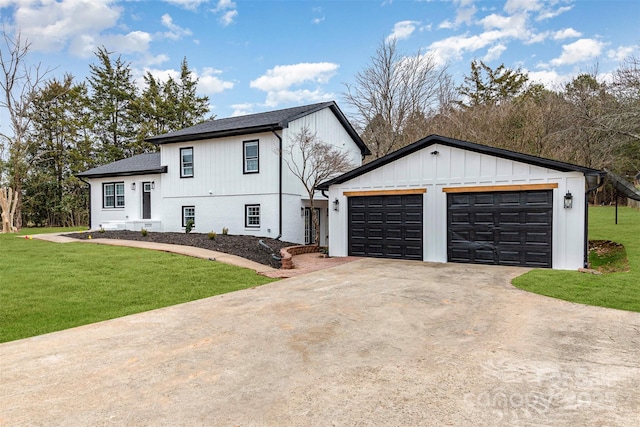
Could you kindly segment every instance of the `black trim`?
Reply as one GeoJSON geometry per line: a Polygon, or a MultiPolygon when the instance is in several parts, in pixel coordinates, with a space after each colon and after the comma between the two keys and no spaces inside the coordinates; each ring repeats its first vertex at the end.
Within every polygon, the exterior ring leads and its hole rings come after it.
{"type": "Polygon", "coordinates": [[[195,155],[193,146],[189,146],[191,147],[184,147],[180,148],[180,178],[193,178],[194,176],[194,165],[195,155]],[[191,155],[192,159],[191,164],[191,168],[192,170],[191,175],[184,175],[183,172],[184,172],[183,153],[186,150],[191,150],[191,155]]]}
{"type": "Polygon", "coordinates": [[[249,140],[243,141],[243,174],[255,174],[259,173],[260,169],[260,160],[259,139],[252,139],[254,140],[249,140]],[[247,165],[246,148],[248,144],[252,144],[254,143],[256,144],[257,152],[257,157],[256,157],[258,164],[257,170],[253,171],[247,171],[247,165]]]}
{"type": "Polygon", "coordinates": [[[193,219],[194,223],[193,226],[194,228],[196,224],[195,221],[195,205],[186,205],[181,207],[182,219],[182,227],[186,227],[185,214],[184,210],[187,208],[192,208],[194,211],[193,219]]]}
{"type": "Polygon", "coordinates": [[[110,177],[131,176],[135,176],[153,174],[163,173],[167,173],[167,166],[162,166],[161,168],[145,170],[130,171],[122,172],[101,173],[95,174],[90,174],[82,173],[76,174],[77,177],[82,178],[105,178],[110,177]]]}
{"type": "Polygon", "coordinates": [[[117,181],[113,182],[102,182],[102,209],[124,209],[126,205],[126,202],[124,181],[117,181]],[[114,190],[114,206],[105,206],[105,186],[113,184],[114,190]],[[122,184],[123,188],[123,192],[122,196],[124,199],[123,206],[117,206],[117,199],[116,184],[122,184]]]}
{"type": "Polygon", "coordinates": [[[245,228],[260,228],[261,226],[261,211],[260,204],[245,204],[245,216],[245,228]],[[259,224],[257,225],[249,225],[248,222],[248,208],[250,207],[258,207],[258,218],[259,224]]]}
{"type": "Polygon", "coordinates": [[[319,185],[316,190],[328,190],[331,185],[343,183],[413,153],[435,144],[440,144],[452,147],[489,155],[510,160],[517,161],[563,172],[581,172],[587,175],[600,175],[601,171],[576,165],[493,147],[483,145],[466,141],[443,137],[438,135],[431,135],[412,144],[402,148],[394,152],[319,185]]]}

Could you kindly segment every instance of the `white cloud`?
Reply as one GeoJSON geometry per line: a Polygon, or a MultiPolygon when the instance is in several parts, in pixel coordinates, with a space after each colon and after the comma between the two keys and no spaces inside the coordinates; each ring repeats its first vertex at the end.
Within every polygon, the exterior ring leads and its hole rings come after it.
{"type": "Polygon", "coordinates": [[[312,21],[313,24],[319,24],[325,20],[325,17],[324,16],[319,18],[314,18],[312,21]]]}
{"type": "Polygon", "coordinates": [[[541,9],[542,7],[537,0],[507,0],[504,7],[505,12],[510,13],[514,13],[524,11],[536,11],[541,9]]]}
{"type": "Polygon", "coordinates": [[[620,62],[623,61],[632,55],[637,48],[638,50],[638,46],[620,46],[616,49],[610,49],[607,53],[607,55],[610,59],[615,60],[620,62]]]}
{"type": "Polygon", "coordinates": [[[541,12],[535,20],[540,21],[548,19],[553,18],[572,9],[572,6],[565,6],[554,10],[550,9],[546,9],[542,11],[541,12]]]}
{"type": "Polygon", "coordinates": [[[439,24],[438,28],[443,29],[454,29],[458,27],[462,24],[470,25],[473,21],[473,17],[477,11],[477,9],[474,4],[474,0],[453,0],[453,3],[457,6],[456,13],[456,17],[454,23],[447,19],[439,24]]]}
{"type": "Polygon", "coordinates": [[[164,37],[174,40],[178,40],[185,36],[189,36],[192,35],[192,31],[188,29],[183,28],[173,23],[172,17],[168,14],[164,14],[161,18],[162,25],[169,29],[169,32],[162,33],[164,37]]]}
{"type": "Polygon", "coordinates": [[[575,77],[575,74],[571,73],[567,74],[559,74],[556,70],[538,71],[530,71],[524,70],[527,74],[531,83],[539,83],[543,84],[546,88],[551,89],[559,90],[560,89],[575,77]]]}
{"type": "Polygon", "coordinates": [[[92,50],[82,47],[82,42],[90,42],[99,39],[101,32],[115,26],[122,12],[122,8],[112,0],[93,1],[89,0],[64,0],[60,1],[33,2],[33,1],[22,2],[15,5],[15,26],[21,29],[22,35],[31,42],[32,49],[39,51],[60,51],[70,44],[74,45],[74,52],[87,52],[92,50]]]}
{"type": "Polygon", "coordinates": [[[254,104],[250,103],[242,103],[238,104],[233,104],[230,106],[233,110],[231,117],[234,117],[246,115],[253,113],[254,104]]]}
{"type": "Polygon", "coordinates": [[[428,53],[432,54],[437,65],[445,65],[449,60],[456,59],[460,59],[464,53],[471,52],[484,48],[504,38],[504,34],[500,31],[494,30],[471,36],[466,35],[454,36],[437,41],[431,44],[428,48],[428,53]]]}
{"type": "Polygon", "coordinates": [[[292,86],[302,84],[306,82],[312,82],[322,84],[327,83],[331,77],[335,74],[339,66],[333,63],[321,62],[323,63],[302,63],[290,65],[281,65],[268,70],[266,74],[250,82],[250,87],[259,89],[265,91],[272,91],[286,89],[292,86]]]}
{"type": "Polygon", "coordinates": [[[234,82],[222,80],[219,76],[222,72],[222,71],[207,67],[203,69],[199,77],[198,87],[199,91],[207,95],[211,95],[223,92],[225,90],[234,88],[234,82]]]}
{"type": "Polygon", "coordinates": [[[227,26],[232,24],[238,15],[238,11],[236,9],[236,3],[230,0],[219,0],[216,6],[212,11],[221,15],[219,19],[220,23],[224,26],[227,26]]]}
{"type": "Polygon", "coordinates": [[[109,50],[113,50],[119,54],[136,53],[143,53],[147,51],[152,38],[150,34],[142,31],[135,31],[122,35],[110,35],[102,38],[101,43],[109,50]]]}
{"type": "Polygon", "coordinates": [[[440,29],[452,29],[454,28],[454,24],[448,20],[446,20],[442,22],[438,25],[439,30],[440,29]]]}
{"type": "Polygon", "coordinates": [[[207,0],[163,0],[167,3],[172,4],[176,6],[181,7],[188,10],[196,10],[201,4],[206,3],[209,1],[207,0]]]}
{"type": "Polygon", "coordinates": [[[414,21],[406,20],[404,21],[396,22],[393,30],[391,34],[387,37],[387,41],[392,39],[401,40],[409,38],[414,31],[416,30],[416,26],[420,25],[420,21],[414,21]]]}
{"type": "Polygon", "coordinates": [[[579,32],[572,28],[565,28],[567,29],[560,30],[554,33],[553,38],[555,40],[561,40],[569,38],[574,38],[579,37],[583,34],[579,32]]]}
{"type": "Polygon", "coordinates": [[[580,39],[573,43],[565,45],[563,45],[561,56],[550,61],[551,65],[557,66],[574,64],[580,62],[590,60],[600,55],[605,44],[595,39],[580,39]]]}
{"type": "Polygon", "coordinates": [[[339,65],[332,63],[323,62],[321,63],[303,63],[288,65],[277,66],[267,71],[266,74],[250,82],[250,87],[267,92],[267,96],[265,106],[272,107],[285,103],[319,102],[333,99],[334,95],[325,93],[316,86],[328,83],[337,71],[339,65]],[[304,88],[296,89],[292,89],[292,87],[305,85],[303,84],[310,84],[315,87],[312,89],[304,88]]]}
{"type": "Polygon", "coordinates": [[[485,62],[489,62],[498,59],[507,48],[504,44],[498,44],[488,49],[487,54],[481,59],[485,62]]]}

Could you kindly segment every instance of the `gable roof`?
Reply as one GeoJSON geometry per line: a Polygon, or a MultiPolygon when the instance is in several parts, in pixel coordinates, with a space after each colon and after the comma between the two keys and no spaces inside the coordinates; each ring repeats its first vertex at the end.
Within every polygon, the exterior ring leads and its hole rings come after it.
{"type": "Polygon", "coordinates": [[[364,155],[372,154],[334,101],[326,102],[242,116],[207,121],[181,130],[145,139],[153,144],[161,144],[191,141],[271,131],[287,128],[289,122],[329,107],[347,132],[356,143],[364,155]]]}
{"type": "Polygon", "coordinates": [[[167,166],[161,166],[160,153],[146,153],[127,158],[104,165],[76,174],[77,177],[98,178],[105,177],[126,176],[141,175],[157,173],[167,173],[167,166]]]}
{"type": "Polygon", "coordinates": [[[406,156],[435,144],[440,144],[452,147],[525,163],[541,167],[564,172],[581,172],[587,175],[594,175],[605,176],[606,172],[576,165],[521,153],[474,143],[445,137],[437,135],[430,135],[416,142],[335,178],[320,184],[318,190],[328,190],[330,185],[340,184],[406,156]]]}

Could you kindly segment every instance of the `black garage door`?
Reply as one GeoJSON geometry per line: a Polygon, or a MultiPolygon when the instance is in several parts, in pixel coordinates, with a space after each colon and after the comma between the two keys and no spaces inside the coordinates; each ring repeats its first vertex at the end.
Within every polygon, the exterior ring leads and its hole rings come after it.
{"type": "Polygon", "coordinates": [[[423,260],[423,194],[411,194],[409,195],[396,195],[353,197],[349,197],[348,215],[349,219],[348,235],[349,255],[358,256],[419,260],[423,260]]]}
{"type": "Polygon", "coordinates": [[[448,233],[447,244],[449,261],[454,262],[507,265],[552,268],[552,213],[553,194],[551,190],[537,191],[474,193],[447,193],[448,217],[448,233]]]}

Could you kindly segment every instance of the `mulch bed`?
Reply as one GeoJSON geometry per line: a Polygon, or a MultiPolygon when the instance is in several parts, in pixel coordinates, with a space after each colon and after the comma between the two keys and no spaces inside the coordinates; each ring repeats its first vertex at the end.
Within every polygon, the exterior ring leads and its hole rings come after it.
{"type": "Polygon", "coordinates": [[[296,245],[295,243],[286,242],[270,238],[249,236],[219,234],[213,239],[209,239],[208,234],[196,233],[154,232],[150,232],[144,237],[140,231],[113,230],[113,231],[74,233],[65,236],[78,239],[86,239],[90,236],[94,239],[101,238],[155,242],[197,247],[226,253],[235,255],[266,265],[276,268],[280,268],[280,261],[271,255],[274,254],[279,257],[281,248],[296,245]],[[269,246],[271,250],[261,245],[260,241],[269,246]]]}

